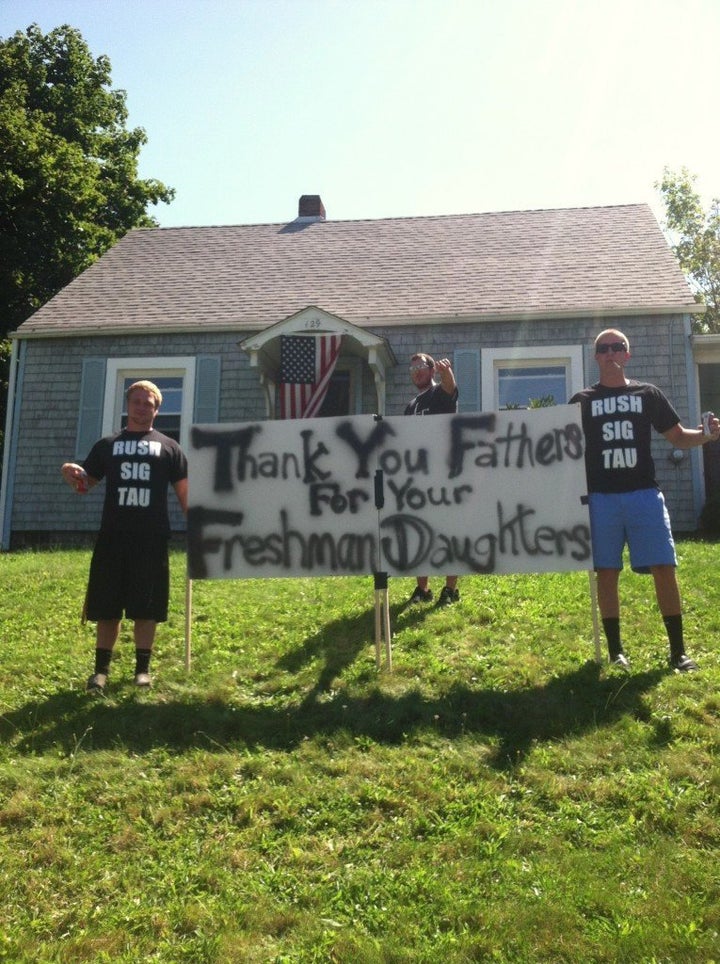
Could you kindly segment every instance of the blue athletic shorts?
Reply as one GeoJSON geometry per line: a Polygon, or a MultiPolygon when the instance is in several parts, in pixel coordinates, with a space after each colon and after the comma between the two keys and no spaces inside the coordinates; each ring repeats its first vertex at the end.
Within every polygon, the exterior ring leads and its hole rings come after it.
{"type": "Polygon", "coordinates": [[[624,546],[628,544],[632,571],[640,573],[648,573],[653,565],[678,565],[669,516],[662,493],[656,489],[643,489],[625,493],[589,493],[589,504],[594,568],[623,569],[622,555],[624,546]]]}

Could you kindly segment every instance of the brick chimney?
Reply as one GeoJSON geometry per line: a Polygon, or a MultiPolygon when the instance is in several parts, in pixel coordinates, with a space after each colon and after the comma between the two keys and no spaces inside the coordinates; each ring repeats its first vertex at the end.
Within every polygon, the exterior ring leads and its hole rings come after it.
{"type": "Polygon", "coordinates": [[[298,217],[305,219],[313,218],[319,220],[325,220],[326,216],[325,208],[319,195],[302,195],[299,200],[298,217]]]}

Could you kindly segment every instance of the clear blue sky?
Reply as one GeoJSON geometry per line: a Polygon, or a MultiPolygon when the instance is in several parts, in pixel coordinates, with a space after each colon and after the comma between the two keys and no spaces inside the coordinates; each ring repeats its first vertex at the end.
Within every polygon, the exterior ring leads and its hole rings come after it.
{"type": "Polygon", "coordinates": [[[719,104],[720,0],[79,0],[0,0],[0,36],[5,37],[35,21],[45,32],[66,22],[79,29],[94,55],[108,54],[113,67],[112,86],[126,90],[131,126],[143,126],[150,140],[141,153],[140,176],[158,178],[177,190],[176,201],[151,211],[163,226],[285,222],[295,218],[300,194],[321,194],[330,219],[351,219],[647,202],[661,219],[663,210],[654,185],[665,167],[690,169],[705,203],[720,193],[720,131],[719,104]]]}

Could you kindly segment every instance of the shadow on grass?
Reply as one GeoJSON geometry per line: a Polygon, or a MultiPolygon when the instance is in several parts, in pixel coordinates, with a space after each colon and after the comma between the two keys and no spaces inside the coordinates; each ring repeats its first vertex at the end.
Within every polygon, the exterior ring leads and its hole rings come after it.
{"type": "MultiPolygon", "coordinates": [[[[276,664],[279,669],[289,673],[298,673],[305,665],[320,660],[324,661],[316,683],[308,697],[314,699],[317,694],[329,691],[344,670],[353,664],[359,655],[367,650],[369,638],[375,639],[375,612],[371,609],[351,618],[344,617],[324,625],[319,631],[306,639],[302,645],[279,658],[276,664]]],[[[433,607],[408,606],[404,603],[391,605],[389,609],[390,623],[396,633],[399,626],[403,628],[422,622],[433,607]]],[[[384,642],[382,642],[384,660],[384,642]]]]}
{"type": "Polygon", "coordinates": [[[55,748],[68,753],[124,748],[139,754],[161,746],[176,752],[200,747],[212,750],[255,748],[290,751],[304,739],[342,734],[391,746],[430,731],[446,739],[471,736],[491,741],[495,748],[490,764],[501,770],[520,764],[533,744],[560,739],[609,725],[623,716],[648,719],[643,696],[667,674],[661,669],[621,677],[605,676],[593,661],[540,685],[506,692],[458,685],[433,698],[413,690],[397,697],[374,689],[364,698],[346,694],[320,701],[309,696],[299,705],[284,707],[210,700],[202,693],[167,702],[156,702],[154,694],[138,698],[134,692],[120,690],[112,699],[93,698],[79,692],[59,692],[45,700],[32,702],[0,717],[0,737],[13,744],[17,753],[36,754],[55,748]]]}

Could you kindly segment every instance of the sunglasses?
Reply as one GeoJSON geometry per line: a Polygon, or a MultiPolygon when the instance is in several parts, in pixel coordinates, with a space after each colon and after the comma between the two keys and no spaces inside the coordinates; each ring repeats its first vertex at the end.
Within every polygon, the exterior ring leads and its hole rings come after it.
{"type": "Polygon", "coordinates": [[[628,349],[624,342],[615,342],[611,343],[603,343],[596,346],[596,354],[605,354],[611,351],[615,353],[624,352],[628,349]]]}
{"type": "Polygon", "coordinates": [[[417,363],[419,364],[414,364],[409,367],[410,372],[419,371],[424,370],[431,367],[424,363],[417,363]]]}

